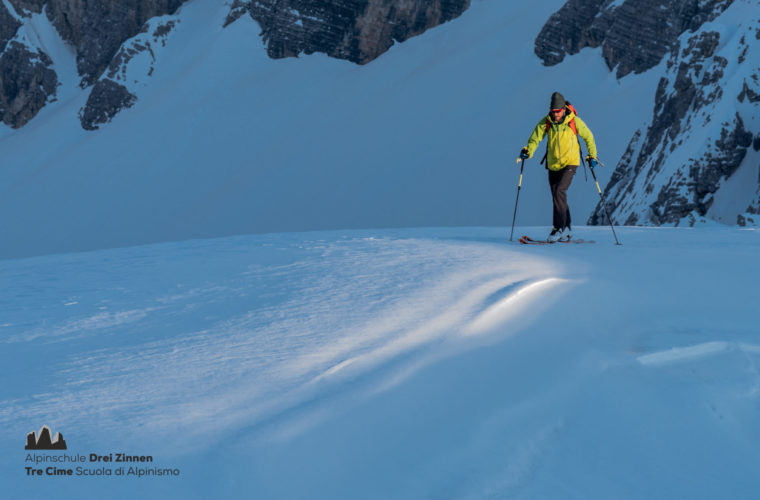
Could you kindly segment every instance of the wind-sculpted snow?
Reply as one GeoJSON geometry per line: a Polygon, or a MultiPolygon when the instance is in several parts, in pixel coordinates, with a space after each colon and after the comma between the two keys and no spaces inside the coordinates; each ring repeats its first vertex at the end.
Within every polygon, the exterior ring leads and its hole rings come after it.
{"type": "MultiPolygon", "coordinates": [[[[575,228],[578,236],[597,241],[592,245],[524,246],[506,241],[505,230],[463,228],[279,234],[196,241],[0,262],[1,361],[8,374],[0,396],[3,449],[20,450],[1,459],[5,493],[30,496],[136,498],[190,497],[207,491],[224,498],[357,498],[435,498],[745,498],[757,491],[760,456],[753,436],[759,436],[760,356],[754,292],[760,271],[754,264],[760,245],[758,230],[619,228],[622,246],[616,246],[608,228],[575,228]],[[121,479],[29,482],[18,460],[28,432],[44,425],[66,436],[68,451],[149,453],[183,471],[170,482],[121,479]]],[[[541,228],[516,228],[516,232],[537,235],[541,228]]]]}
{"type": "Polygon", "coordinates": [[[512,332],[529,315],[525,309],[536,302],[553,303],[567,283],[554,277],[562,269],[540,258],[511,259],[502,247],[420,239],[337,237],[325,234],[326,239],[301,240],[291,237],[238,238],[220,246],[208,243],[172,245],[152,249],[124,250],[28,263],[46,274],[57,274],[63,286],[58,290],[53,282],[42,297],[23,276],[27,265],[11,266],[13,281],[8,283],[17,299],[5,310],[2,340],[10,350],[35,344],[41,356],[49,350],[70,355],[52,374],[58,381],[56,394],[3,401],[3,420],[7,425],[18,419],[44,419],[54,415],[60,427],[82,426],[106,412],[106,420],[117,424],[126,439],[146,432],[171,438],[173,447],[190,435],[199,440],[241,425],[254,426],[264,419],[315,398],[338,384],[408,357],[418,361],[438,351],[430,346],[439,343],[453,350],[508,323],[512,332]],[[121,421],[119,414],[142,414],[138,428],[121,421]],[[78,342],[94,343],[102,348],[71,353],[70,348],[78,342]],[[38,304],[42,306],[38,319],[30,322],[27,312],[38,304]],[[192,276],[200,257],[206,270],[192,276]],[[211,417],[215,423],[212,429],[203,424],[211,417]],[[92,289],[91,279],[101,285],[92,289]]]}

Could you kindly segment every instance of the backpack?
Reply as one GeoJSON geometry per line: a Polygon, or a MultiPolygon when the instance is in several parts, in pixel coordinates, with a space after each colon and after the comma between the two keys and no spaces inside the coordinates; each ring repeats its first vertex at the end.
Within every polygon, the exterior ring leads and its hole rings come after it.
{"type": "MultiPolygon", "coordinates": [[[[579,148],[580,160],[580,164],[584,165],[584,174],[585,172],[585,163],[583,159],[583,152],[575,122],[575,118],[573,117],[568,124],[568,125],[574,133],[578,142],[579,148]]],[[[578,113],[576,109],[569,101],[565,101],[565,108],[572,112],[576,116],[578,116],[578,113]]],[[[540,163],[540,164],[544,164],[547,160],[548,152],[548,138],[547,143],[546,150],[545,154],[540,163]]],[[[552,125],[548,119],[545,124],[545,129],[546,133],[548,133],[552,125]]],[[[545,168],[549,169],[548,168],[548,163],[545,168]]]]}

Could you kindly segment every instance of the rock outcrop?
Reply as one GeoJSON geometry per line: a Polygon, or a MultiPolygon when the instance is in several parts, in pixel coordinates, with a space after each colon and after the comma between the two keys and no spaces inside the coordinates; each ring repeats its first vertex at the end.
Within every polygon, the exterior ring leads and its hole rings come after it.
{"type": "Polygon", "coordinates": [[[12,3],[10,9],[4,4],[0,4],[0,119],[6,124],[15,128],[25,125],[48,102],[55,99],[58,83],[57,75],[51,67],[52,62],[48,55],[37,47],[31,45],[19,31],[23,25],[12,3]]]}
{"type": "Polygon", "coordinates": [[[47,15],[62,37],[76,48],[78,73],[82,76],[81,86],[85,87],[94,83],[109,65],[123,43],[140,32],[146,21],[154,17],[174,13],[185,0],[48,0],[46,7],[47,15]]]}
{"type": "Polygon", "coordinates": [[[470,6],[470,0],[260,0],[245,2],[237,0],[232,6],[228,21],[232,22],[246,12],[261,25],[263,39],[271,58],[289,57],[320,52],[336,58],[344,59],[360,64],[366,64],[385,52],[396,42],[402,42],[429,29],[459,16],[470,6]]]}
{"type": "Polygon", "coordinates": [[[80,121],[84,130],[96,130],[102,125],[111,121],[117,113],[134,105],[137,100],[137,94],[128,88],[145,82],[153,73],[155,67],[157,50],[166,45],[167,38],[179,21],[168,16],[162,16],[151,20],[144,25],[142,32],[123,44],[100,79],[95,83],[85,106],[80,111],[80,121]],[[138,60],[141,73],[132,74],[131,68],[138,60]]]}
{"type": "Polygon", "coordinates": [[[42,13],[43,8],[47,0],[9,0],[12,5],[16,10],[17,12],[22,13],[25,11],[31,13],[42,13]]]}
{"type": "Polygon", "coordinates": [[[6,7],[4,4],[0,3],[0,51],[4,50],[9,41],[15,36],[22,24],[6,7]]]}
{"type": "MultiPolygon", "coordinates": [[[[760,25],[760,19],[748,23],[724,40],[719,32],[704,30],[682,39],[683,47],[676,45],[668,61],[666,75],[660,80],[656,93],[652,120],[647,130],[636,132],[605,189],[613,222],[622,224],[693,225],[696,221],[709,218],[716,195],[739,168],[760,169],[760,164],[753,164],[747,152],[760,150],[760,134],[750,128],[758,126],[755,118],[760,112],[760,44],[754,24],[760,25]],[[749,66],[751,60],[756,67],[749,66]]],[[[733,186],[731,198],[751,196],[753,190],[757,194],[745,211],[750,214],[760,211],[760,178],[756,172],[757,185],[751,186],[733,186]]],[[[599,205],[589,219],[590,224],[606,223],[603,208],[599,205]]],[[[735,214],[732,223],[746,223],[747,215],[735,214]]]]}
{"type": "Polygon", "coordinates": [[[80,110],[80,119],[82,126],[85,130],[96,130],[101,125],[108,122],[120,111],[133,105],[136,101],[137,97],[133,94],[124,86],[109,79],[103,79],[98,82],[90,93],[85,107],[80,110]]]}
{"type": "Polygon", "coordinates": [[[626,0],[570,0],[547,21],[535,41],[535,53],[547,65],[559,64],[567,55],[575,54],[585,47],[602,47],[602,54],[609,68],[615,69],[620,79],[631,72],[640,73],[654,67],[676,46],[679,36],[688,31],[694,32],[706,22],[714,19],[729,7],[734,0],[626,0]]]}
{"type": "MultiPolygon", "coordinates": [[[[3,122],[13,127],[21,127],[34,117],[45,104],[55,99],[59,79],[52,67],[53,62],[37,43],[36,36],[25,36],[25,25],[31,15],[45,13],[63,39],[72,44],[76,51],[77,68],[81,78],[80,87],[85,88],[92,86],[119,55],[123,44],[144,29],[147,21],[160,15],[172,13],[186,0],[9,0],[13,12],[0,3],[0,66],[2,70],[0,90],[0,112],[3,122]]],[[[134,102],[134,95],[121,85],[100,84],[92,88],[87,107],[80,112],[83,127],[93,130],[100,119],[110,119],[116,111],[134,102]]]]}
{"type": "Polygon", "coordinates": [[[52,62],[48,56],[40,50],[31,51],[26,45],[12,40],[6,46],[0,56],[0,113],[3,123],[15,128],[21,127],[34,117],[46,103],[55,98],[58,82],[57,75],[51,68],[52,62]]]}

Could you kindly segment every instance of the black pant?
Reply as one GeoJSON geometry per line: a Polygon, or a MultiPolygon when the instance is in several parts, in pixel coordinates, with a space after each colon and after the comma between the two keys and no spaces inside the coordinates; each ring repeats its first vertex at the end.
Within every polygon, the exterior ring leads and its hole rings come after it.
{"type": "Polygon", "coordinates": [[[567,201],[567,193],[578,166],[568,166],[558,171],[549,170],[549,181],[553,202],[553,227],[559,229],[570,228],[571,224],[571,218],[569,208],[567,201]]]}

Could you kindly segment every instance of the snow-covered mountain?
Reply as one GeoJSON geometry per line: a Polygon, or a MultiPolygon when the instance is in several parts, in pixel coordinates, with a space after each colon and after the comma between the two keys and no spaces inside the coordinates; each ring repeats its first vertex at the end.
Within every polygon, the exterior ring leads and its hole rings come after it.
{"type": "MultiPolygon", "coordinates": [[[[57,94],[57,75],[48,51],[54,49],[35,36],[40,20],[34,16],[45,15],[61,37],[76,53],[77,72],[89,96],[86,106],[80,112],[82,127],[90,131],[111,120],[116,113],[133,105],[137,97],[129,89],[126,69],[133,58],[147,59],[152,72],[159,44],[163,46],[179,18],[173,15],[186,0],[122,0],[69,2],[60,0],[8,0],[0,5],[0,62],[5,70],[0,98],[3,122],[15,128],[25,125],[57,94]]],[[[259,23],[268,54],[274,58],[319,52],[362,64],[372,61],[398,41],[402,41],[458,16],[469,7],[470,0],[398,1],[373,0],[358,2],[354,0],[281,0],[247,1],[237,0],[229,6],[224,27],[247,14],[259,23]]],[[[149,74],[136,75],[136,81],[143,80],[149,74]]]]}
{"type": "MultiPolygon", "coordinates": [[[[681,26],[672,40],[654,99],[654,108],[650,122],[634,134],[606,189],[609,206],[613,219],[619,224],[690,225],[709,219],[729,224],[760,224],[760,105],[760,5],[757,1],[738,1],[710,2],[651,2],[667,8],[670,3],[680,5],[679,9],[662,8],[658,11],[669,12],[668,26],[681,26]]],[[[603,223],[605,218],[601,204],[590,217],[590,223],[603,223]]],[[[619,75],[626,67],[622,61],[617,67],[619,75]]]]}

